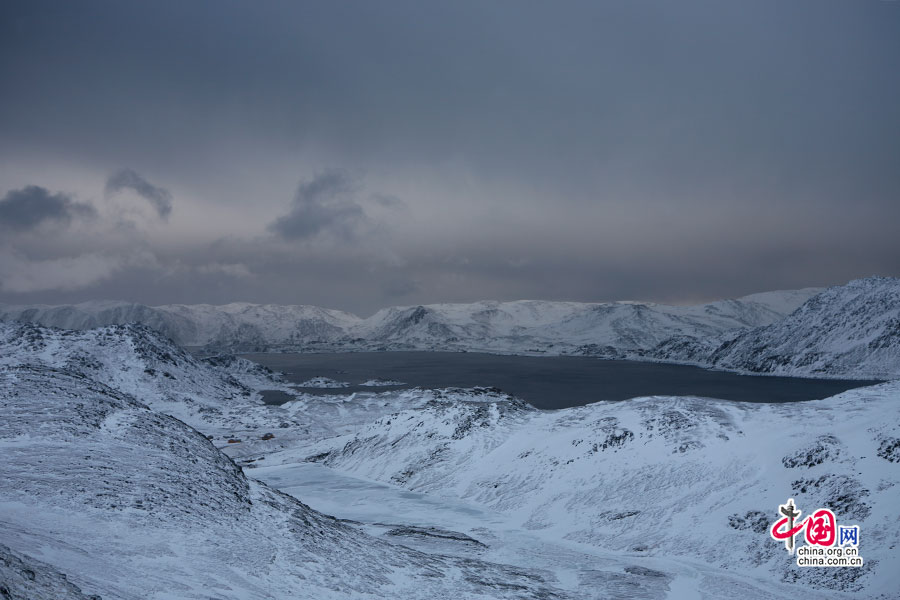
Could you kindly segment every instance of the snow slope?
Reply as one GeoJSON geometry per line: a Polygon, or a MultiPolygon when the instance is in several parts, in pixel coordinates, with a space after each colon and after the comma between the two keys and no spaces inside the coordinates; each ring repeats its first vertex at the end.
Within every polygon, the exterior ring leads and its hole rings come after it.
{"type": "Polygon", "coordinates": [[[246,350],[273,345],[285,345],[300,346],[311,343],[331,341],[342,337],[347,329],[360,321],[357,316],[342,311],[302,305],[259,305],[243,303],[233,303],[219,306],[207,305],[164,305],[153,308],[161,313],[175,315],[194,324],[196,334],[183,336],[180,342],[186,345],[207,345],[215,347],[246,350]]]}
{"type": "Polygon", "coordinates": [[[649,353],[663,359],[694,363],[741,371],[785,375],[886,378],[900,378],[900,278],[872,277],[829,288],[809,299],[787,317],[769,325],[707,339],[679,338],[667,341],[649,353]]]}
{"type": "Polygon", "coordinates": [[[136,324],[108,326],[86,331],[72,331],[46,328],[31,324],[0,323],[0,366],[41,365],[74,372],[136,397],[155,410],[174,417],[201,430],[222,446],[235,439],[250,443],[268,435],[264,446],[270,450],[288,445],[293,438],[328,435],[334,431],[329,425],[301,414],[295,416],[285,408],[264,405],[259,390],[277,390],[299,398],[301,394],[268,369],[245,359],[228,355],[220,355],[199,359],[148,327],[136,324]]]}
{"type": "Polygon", "coordinates": [[[255,389],[265,386],[270,389],[289,389],[267,370],[244,359],[216,357],[200,361],[154,330],[142,325],[117,325],[82,331],[50,329],[30,324],[0,324],[0,365],[36,364],[71,370],[106,384],[119,391],[139,397],[152,407],[195,425],[221,423],[238,417],[233,413],[262,403],[255,389]]]}
{"type": "Polygon", "coordinates": [[[267,456],[266,466],[311,460],[338,471],[441,497],[471,502],[508,515],[519,527],[630,556],[680,558],[765,581],[775,580],[821,591],[843,591],[865,597],[890,597],[900,586],[900,574],[888,566],[897,564],[900,527],[895,516],[900,499],[900,381],[854,390],[826,400],[787,404],[742,403],[698,398],[652,397],[544,412],[509,398],[435,392],[422,403],[391,414],[383,414],[345,434],[267,456]],[[825,505],[836,512],[840,524],[859,524],[865,537],[860,547],[866,562],[862,569],[800,569],[766,531],[789,496],[808,512],[825,505]]]}
{"type": "Polygon", "coordinates": [[[109,325],[135,323],[141,323],[159,332],[167,337],[182,343],[199,335],[196,324],[192,320],[180,317],[168,312],[140,304],[103,300],[70,305],[8,305],[0,306],[0,321],[32,323],[44,326],[65,329],[84,330],[109,325]]]}
{"type": "MultiPolygon", "coordinates": [[[[177,420],[153,411],[128,395],[75,372],[40,366],[0,367],[0,445],[4,458],[0,465],[0,537],[19,560],[47,562],[87,594],[124,599],[169,598],[480,598],[562,598],[540,573],[478,560],[422,553],[376,539],[249,478],[199,432],[177,420]]],[[[17,583],[4,565],[2,586],[13,587],[14,597],[26,594],[28,584],[17,583]]]]}
{"type": "Polygon", "coordinates": [[[675,335],[708,336],[739,328],[767,325],[783,317],[816,291],[811,289],[785,292],[772,292],[696,306],[671,306],[648,303],[624,302],[593,304],[537,301],[485,302],[387,308],[364,320],[348,313],[309,306],[256,305],[240,303],[224,305],[167,305],[152,307],[136,304],[105,301],[63,306],[0,306],[0,319],[68,329],[85,329],[112,324],[141,323],[184,345],[232,351],[279,350],[306,351],[424,349],[485,350],[518,353],[576,353],[618,357],[633,350],[650,348],[675,335]]]}
{"type": "Polygon", "coordinates": [[[100,600],[98,596],[85,596],[78,587],[68,581],[66,576],[50,566],[15,552],[0,543],[0,596],[6,600],[100,600]]]}
{"type": "Polygon", "coordinates": [[[652,303],[622,302],[593,304],[533,301],[505,302],[481,302],[470,304],[445,304],[387,309],[379,312],[352,329],[352,335],[365,340],[379,349],[457,349],[520,352],[579,353],[621,358],[634,350],[648,349],[676,335],[708,336],[739,328],[752,327],[777,321],[816,291],[811,289],[792,292],[772,292],[735,300],[725,300],[697,306],[672,306],[652,303]]]}
{"type": "Polygon", "coordinates": [[[73,305],[50,306],[46,305],[0,306],[0,320],[29,322],[55,328],[83,330],[109,325],[140,323],[158,331],[182,345],[209,345],[247,350],[271,344],[297,344],[340,337],[345,329],[360,320],[356,316],[339,311],[307,306],[277,305],[259,305],[236,303],[218,306],[206,305],[168,305],[151,307],[140,304],[111,301],[92,301],[73,305]]]}

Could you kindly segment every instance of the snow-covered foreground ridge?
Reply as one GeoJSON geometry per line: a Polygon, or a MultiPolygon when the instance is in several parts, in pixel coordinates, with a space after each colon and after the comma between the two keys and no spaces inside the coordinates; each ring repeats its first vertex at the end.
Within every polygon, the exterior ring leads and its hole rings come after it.
{"type": "Polygon", "coordinates": [[[391,307],[365,319],[344,312],[308,306],[260,305],[239,303],[224,305],[167,305],[152,307],[131,303],[103,301],[61,306],[0,306],[0,320],[28,322],[66,329],[86,329],[113,324],[142,323],[185,346],[207,346],[223,349],[324,350],[439,349],[489,350],[507,352],[592,353],[619,357],[624,352],[649,348],[676,335],[706,337],[735,329],[771,324],[795,309],[818,290],[806,290],[766,293],[694,306],[671,306],[651,303],[623,302],[592,304],[568,302],[526,301],[391,307]]]}
{"type": "MultiPolygon", "coordinates": [[[[788,598],[814,591],[815,597],[889,597],[900,585],[896,572],[900,495],[900,381],[855,390],[827,400],[783,405],[744,404],[706,399],[660,397],[542,412],[494,390],[406,390],[320,397],[303,396],[281,407],[262,406],[257,390],[281,386],[277,376],[238,358],[198,360],[147,327],[128,324],[78,332],[0,323],[0,544],[3,584],[21,597],[40,598],[38,582],[62,597],[95,594],[108,598],[443,598],[725,597],[737,589],[744,598],[788,598]],[[473,539],[460,550],[416,551],[403,546],[405,538],[366,534],[366,525],[339,522],[247,476],[217,446],[244,464],[276,469],[303,462],[496,512],[518,537],[533,535],[514,552],[503,552],[502,537],[473,523],[457,522],[449,539],[473,539]],[[789,495],[807,512],[824,505],[836,512],[840,523],[861,525],[863,569],[800,570],[765,530],[789,495]],[[562,550],[587,562],[562,572],[547,566],[546,555],[562,550]],[[679,595],[686,579],[696,594],[679,595]]],[[[304,488],[290,491],[303,500],[304,488]]]]}
{"type": "Polygon", "coordinates": [[[694,398],[656,397],[601,403],[556,411],[541,411],[494,393],[422,392],[413,407],[380,416],[344,435],[299,446],[267,457],[266,467],[308,460],[345,473],[394,484],[413,491],[469,501],[508,514],[521,529],[631,556],[679,558],[761,580],[797,584],[797,595],[841,589],[865,597],[892,597],[900,587],[900,573],[896,572],[900,540],[900,381],[850,391],[822,401],[767,405],[694,398]],[[807,514],[823,506],[835,511],[839,523],[859,525],[866,541],[859,546],[866,562],[862,569],[805,569],[797,567],[782,545],[769,537],[768,529],[778,518],[778,507],[791,496],[807,514]]]}
{"type": "MultiPolygon", "coordinates": [[[[25,342],[5,331],[0,346],[0,440],[3,459],[0,463],[0,590],[5,598],[82,598],[81,592],[109,598],[438,598],[442,597],[531,598],[566,598],[537,572],[478,560],[421,553],[368,536],[248,477],[204,435],[185,423],[148,407],[135,398],[147,398],[160,409],[179,408],[178,413],[206,430],[274,425],[286,416],[277,410],[267,420],[261,412],[253,423],[230,423],[232,410],[243,412],[257,408],[252,397],[232,393],[242,385],[221,375],[222,366],[185,361],[173,344],[167,346],[146,328],[114,327],[77,334],[35,328],[25,342]],[[181,380],[186,389],[180,397],[167,385],[181,380]],[[107,384],[91,376],[107,372],[107,384]]],[[[296,423],[284,434],[299,433],[302,424],[296,423]]],[[[246,375],[242,364],[237,375],[246,375]]]]}

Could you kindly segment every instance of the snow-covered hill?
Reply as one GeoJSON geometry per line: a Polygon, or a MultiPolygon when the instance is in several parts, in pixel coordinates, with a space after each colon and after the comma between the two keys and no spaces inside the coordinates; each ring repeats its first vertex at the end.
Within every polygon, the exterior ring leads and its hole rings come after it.
{"type": "Polygon", "coordinates": [[[846,285],[832,287],[812,297],[787,317],[769,325],[710,338],[682,337],[666,341],[649,353],[657,358],[694,363],[741,371],[787,375],[887,378],[900,378],[900,278],[872,277],[853,281],[846,285]]]}
{"type": "Polygon", "coordinates": [[[348,313],[308,306],[274,305],[259,305],[236,303],[218,306],[206,305],[168,305],[151,307],[140,304],[111,301],[93,301],[72,305],[51,306],[47,305],[0,306],[0,320],[28,322],[54,328],[84,330],[109,325],[140,323],[158,331],[181,345],[195,346],[210,345],[217,347],[250,350],[275,344],[303,344],[319,341],[328,341],[341,337],[347,328],[357,323],[361,319],[348,313]]]}
{"type": "Polygon", "coordinates": [[[384,309],[350,329],[350,335],[357,345],[373,349],[456,349],[535,353],[573,353],[615,357],[622,357],[635,350],[648,349],[676,335],[709,336],[740,328],[752,327],[777,321],[816,291],[803,290],[794,292],[776,292],[694,306],[672,306],[652,303],[622,302],[593,304],[537,301],[500,302],[480,302],[469,304],[442,304],[384,309]]]}
{"type": "Polygon", "coordinates": [[[63,306],[0,306],[0,320],[30,322],[51,327],[79,330],[114,324],[141,323],[158,331],[182,345],[241,351],[268,349],[295,350],[349,350],[444,349],[487,350],[503,352],[576,353],[619,357],[632,350],[648,349],[675,335],[709,336],[732,330],[769,324],[779,320],[818,290],[772,292],[694,306],[672,306],[648,303],[624,302],[594,304],[538,301],[486,302],[387,308],[366,319],[340,311],[308,306],[257,305],[240,303],[224,305],[167,305],[152,307],[136,304],[105,301],[63,306]]]}
{"type": "Polygon", "coordinates": [[[277,345],[282,346],[302,346],[313,343],[327,343],[343,337],[348,329],[361,320],[354,315],[341,311],[301,305],[259,305],[243,303],[233,303],[219,306],[209,305],[166,305],[153,308],[160,313],[174,315],[193,324],[195,333],[182,335],[178,341],[185,345],[206,346],[236,350],[249,350],[277,345]]]}
{"type": "Polygon", "coordinates": [[[36,364],[64,369],[82,374],[122,392],[138,397],[154,408],[193,424],[220,422],[227,418],[228,409],[244,409],[249,404],[262,404],[254,390],[264,386],[277,389],[282,384],[262,367],[240,358],[215,358],[199,360],[151,328],[136,324],[107,326],[83,331],[51,329],[30,324],[0,324],[0,365],[36,364]]]}
{"type": "Polygon", "coordinates": [[[27,556],[21,555],[0,543],[0,596],[6,600],[103,600],[98,596],[85,596],[79,588],[67,580],[65,574],[59,572],[51,566],[27,556]]]}
{"type": "MultiPolygon", "coordinates": [[[[16,561],[45,562],[86,593],[120,599],[177,598],[513,598],[565,598],[537,572],[482,561],[422,553],[376,539],[245,476],[241,470],[200,433],[176,419],[157,413],[129,396],[75,372],[39,366],[0,367],[0,442],[4,459],[0,463],[0,537],[14,554],[4,560],[2,585],[11,589],[4,597],[34,597],[11,576],[23,569],[16,561]]],[[[74,598],[83,598],[58,579],[51,583],[74,598]]]]}
{"type": "MultiPolygon", "coordinates": [[[[227,354],[200,361],[145,325],[109,326],[87,331],[60,331],[29,324],[0,324],[0,535],[4,578],[30,568],[53,588],[77,598],[60,574],[85,593],[111,598],[431,597],[705,597],[788,598],[813,590],[818,598],[889,597],[900,585],[895,569],[900,530],[895,516],[900,497],[900,381],[854,390],[826,400],[778,405],[748,404],[708,399],[660,397],[601,403],[557,411],[542,411],[492,388],[369,392],[321,397],[297,393],[267,370],[227,354]],[[806,512],[824,505],[836,511],[840,523],[861,525],[863,569],[799,569],[765,530],[789,496],[806,512]],[[416,492],[426,510],[411,514],[402,509],[368,522],[340,523],[246,476],[221,450],[298,498],[325,498],[325,510],[336,513],[366,505],[377,480],[406,508],[416,492]],[[292,479],[284,475],[298,465],[342,474],[341,483],[292,479]],[[264,406],[257,392],[280,387],[297,398],[281,406],[264,406]]],[[[17,583],[14,592],[28,597],[27,584],[17,583]]]]}
{"type": "Polygon", "coordinates": [[[0,306],[0,321],[30,323],[62,329],[82,330],[91,329],[108,325],[138,323],[145,325],[180,343],[197,335],[196,325],[188,319],[179,318],[173,314],[140,304],[100,300],[71,305],[8,305],[0,306]]]}
{"type": "Polygon", "coordinates": [[[257,440],[268,433],[267,449],[285,446],[294,437],[327,434],[332,431],[327,425],[303,416],[296,418],[284,408],[264,405],[260,390],[275,390],[290,394],[297,392],[277,374],[262,366],[232,355],[219,355],[199,359],[149,327],[134,324],[109,326],[83,331],[51,329],[31,324],[0,323],[0,366],[40,365],[76,373],[138,398],[153,409],[181,420],[201,430],[219,443],[227,443],[228,439],[257,440]]]}
{"type": "MultiPolygon", "coordinates": [[[[900,587],[900,575],[888,565],[897,564],[900,531],[895,512],[900,503],[900,381],[854,390],[826,400],[786,404],[753,404],[694,398],[652,397],[545,412],[494,393],[431,392],[425,402],[391,414],[373,412],[371,422],[345,434],[266,457],[267,469],[301,460],[314,461],[341,472],[445,498],[468,501],[507,514],[520,528],[636,557],[682,558],[765,581],[783,581],[824,598],[824,590],[842,590],[863,597],[891,597],[900,587]],[[800,569],[767,531],[789,496],[806,512],[825,506],[836,512],[839,523],[859,525],[864,536],[860,553],[867,561],[862,569],[800,569]]],[[[715,577],[707,576],[712,590],[715,577]]]]}

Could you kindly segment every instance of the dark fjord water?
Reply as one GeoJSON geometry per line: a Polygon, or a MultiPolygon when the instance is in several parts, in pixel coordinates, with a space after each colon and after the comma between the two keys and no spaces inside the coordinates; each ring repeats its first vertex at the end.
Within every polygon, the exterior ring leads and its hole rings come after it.
{"type": "MultiPolygon", "coordinates": [[[[318,375],[350,383],[350,387],[335,390],[302,388],[305,393],[327,394],[366,391],[373,392],[410,387],[430,388],[492,386],[525,400],[538,408],[555,409],[583,405],[602,400],[623,400],[634,397],[656,395],[686,395],[754,402],[790,402],[825,398],[849,389],[878,382],[861,380],[827,380],[761,376],[745,376],[688,366],[627,361],[605,360],[587,357],[511,356],[473,353],[425,352],[362,352],[323,354],[246,354],[246,358],[287,374],[291,382],[300,383],[318,375]],[[363,382],[375,378],[401,381],[406,385],[386,388],[358,386],[363,382]]],[[[266,397],[269,403],[281,403],[291,398],[275,393],[266,397]]]]}

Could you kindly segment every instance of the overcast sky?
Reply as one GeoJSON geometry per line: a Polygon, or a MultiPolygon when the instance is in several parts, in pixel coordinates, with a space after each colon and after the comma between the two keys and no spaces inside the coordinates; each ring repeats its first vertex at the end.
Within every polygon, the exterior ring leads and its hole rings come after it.
{"type": "Polygon", "coordinates": [[[589,301],[641,299],[681,303],[737,296],[758,291],[835,284],[872,274],[900,276],[900,2],[853,0],[772,1],[408,2],[43,2],[30,0],[0,4],[0,303],[61,303],[108,297],[152,304],[237,301],[314,304],[367,314],[387,305],[531,298],[589,301]]]}

